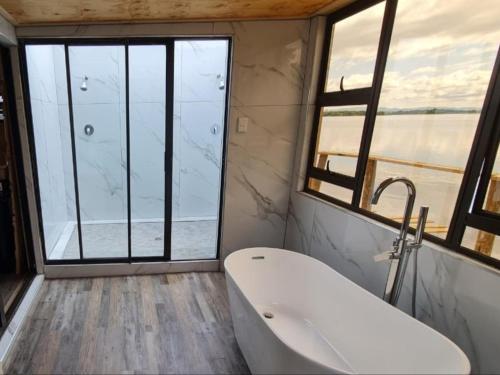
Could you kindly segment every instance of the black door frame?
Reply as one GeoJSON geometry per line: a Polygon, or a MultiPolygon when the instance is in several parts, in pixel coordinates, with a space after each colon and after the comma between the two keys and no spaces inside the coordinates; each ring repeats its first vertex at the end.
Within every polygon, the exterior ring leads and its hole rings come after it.
{"type": "Polygon", "coordinates": [[[0,336],[2,335],[8,324],[16,312],[20,304],[36,275],[36,263],[34,255],[34,250],[32,233],[30,224],[26,182],[24,179],[24,169],[21,141],[21,135],[19,132],[19,127],[17,107],[15,98],[14,77],[12,69],[11,52],[8,47],[0,47],[2,76],[4,81],[3,102],[4,120],[9,129],[11,137],[11,150],[15,167],[17,184],[10,189],[16,189],[18,193],[18,204],[20,209],[19,213],[22,229],[23,240],[26,271],[22,286],[16,295],[9,309],[5,310],[4,300],[0,295],[0,336]]]}
{"type": "Polygon", "coordinates": [[[225,40],[228,44],[225,82],[226,86],[220,182],[216,258],[175,260],[177,262],[215,260],[220,259],[220,253],[222,233],[222,220],[225,183],[229,106],[232,49],[232,37],[219,36],[192,36],[186,37],[94,38],[19,38],[19,57],[23,90],[24,104],[27,124],[38,219],[44,263],[48,265],[125,263],[158,262],[172,261],[171,256],[172,191],[172,187],[174,100],[174,54],[176,41],[197,40],[225,40]],[[69,54],[68,49],[72,46],[123,46],[125,50],[126,142],[127,174],[127,213],[128,253],[127,257],[105,258],[84,258],[82,239],[75,140],[70,74],[69,54]],[[45,241],[43,229],[43,221],[34,135],[33,119],[32,115],[26,55],[26,49],[27,45],[61,45],[65,47],[66,80],[68,95],[68,107],[70,123],[72,157],[77,218],[79,249],[80,255],[79,259],[48,259],[45,246],[45,241]],[[132,256],[131,228],[130,160],[129,77],[129,49],[130,45],[163,45],[166,49],[166,77],[165,134],[165,155],[164,164],[165,168],[164,247],[164,256],[138,257],[132,256]]]}

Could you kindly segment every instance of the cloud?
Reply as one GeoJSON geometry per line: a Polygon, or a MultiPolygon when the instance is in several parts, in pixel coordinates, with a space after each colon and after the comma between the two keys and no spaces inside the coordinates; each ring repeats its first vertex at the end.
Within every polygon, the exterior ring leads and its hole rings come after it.
{"type": "MultiPolygon", "coordinates": [[[[490,77],[500,38],[500,29],[498,25],[498,0],[483,0],[475,6],[471,6],[470,0],[400,0],[388,58],[381,101],[387,106],[394,107],[403,105],[411,107],[426,106],[481,106],[490,77]]],[[[345,76],[345,88],[370,86],[373,76],[375,57],[384,2],[355,16],[340,22],[336,27],[332,44],[332,66],[329,70],[328,80],[330,87],[338,87],[341,75],[345,76]]]]}

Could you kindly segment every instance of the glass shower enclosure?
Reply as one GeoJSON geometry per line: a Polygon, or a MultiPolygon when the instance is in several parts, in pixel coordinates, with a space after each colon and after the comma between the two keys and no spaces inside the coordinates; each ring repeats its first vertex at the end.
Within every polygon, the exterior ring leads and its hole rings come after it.
{"type": "Polygon", "coordinates": [[[38,201],[46,262],[50,264],[130,261],[216,259],[218,255],[227,109],[230,40],[226,38],[168,38],[133,40],[23,40],[21,48],[27,103],[27,112],[32,132],[32,151],[35,156],[38,201]]]}

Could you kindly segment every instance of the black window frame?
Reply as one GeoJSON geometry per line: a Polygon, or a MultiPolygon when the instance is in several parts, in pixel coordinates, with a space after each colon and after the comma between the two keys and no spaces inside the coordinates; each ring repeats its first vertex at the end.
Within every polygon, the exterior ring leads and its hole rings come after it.
{"type": "MultiPolygon", "coordinates": [[[[400,223],[361,207],[361,203],[366,171],[378,107],[397,8],[398,0],[360,0],[329,15],[326,21],[324,42],[322,47],[315,107],[309,149],[306,176],[303,191],[324,200],[376,220],[392,227],[399,229],[400,223]],[[372,86],[367,88],[330,92],[325,91],[332,38],[332,29],[335,23],[352,16],[372,6],[385,1],[385,6],[373,76],[372,86]],[[355,175],[354,177],[315,167],[316,147],[318,140],[322,109],[329,106],[354,105],[367,105],[355,175]],[[350,203],[312,189],[309,184],[312,179],[352,190],[352,199],[350,203]]],[[[425,239],[494,267],[500,270],[500,260],[473,250],[463,247],[461,243],[465,230],[469,227],[500,235],[500,214],[482,210],[497,151],[500,134],[500,48],[494,65],[478,123],[447,234],[445,239],[427,233],[423,234],[425,239]]],[[[416,232],[410,227],[411,234],[416,232]]]]}

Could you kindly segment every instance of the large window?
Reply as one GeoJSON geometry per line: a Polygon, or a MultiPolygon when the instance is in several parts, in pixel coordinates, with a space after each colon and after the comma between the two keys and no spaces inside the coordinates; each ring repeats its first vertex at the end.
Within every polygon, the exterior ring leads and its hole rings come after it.
{"type": "Polygon", "coordinates": [[[396,226],[401,222],[406,193],[404,186],[392,185],[376,206],[370,203],[373,192],[380,182],[391,176],[406,176],[416,184],[417,196],[412,222],[416,221],[420,205],[430,206],[426,237],[438,243],[500,266],[500,163],[498,153],[499,112],[498,53],[500,30],[496,21],[500,14],[493,0],[486,0],[473,9],[463,1],[427,0],[358,1],[328,17],[306,187],[307,192],[396,226]],[[467,22],[458,27],[456,21],[465,17],[467,22]]]}

